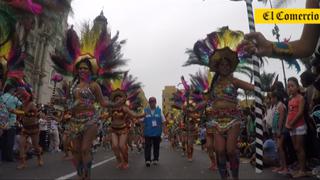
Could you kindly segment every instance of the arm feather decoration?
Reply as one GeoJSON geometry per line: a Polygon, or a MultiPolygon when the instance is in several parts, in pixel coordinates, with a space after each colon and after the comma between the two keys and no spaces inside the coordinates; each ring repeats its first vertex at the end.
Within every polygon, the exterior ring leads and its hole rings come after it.
{"type": "MultiPolygon", "coordinates": [[[[289,65],[289,69],[290,68],[294,67],[298,73],[301,71],[300,65],[299,64],[297,60],[298,59],[292,58],[288,58],[284,60],[286,61],[285,62],[289,65]]],[[[290,41],[291,37],[290,38],[286,38],[284,39],[284,43],[288,43],[290,41]]]]}

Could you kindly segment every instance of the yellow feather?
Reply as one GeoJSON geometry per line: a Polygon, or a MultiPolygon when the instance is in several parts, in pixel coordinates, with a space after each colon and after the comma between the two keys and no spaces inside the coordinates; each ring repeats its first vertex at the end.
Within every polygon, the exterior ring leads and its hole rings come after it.
{"type": "Polygon", "coordinates": [[[208,68],[207,72],[208,80],[209,88],[210,86],[212,81],[213,75],[214,77],[214,72],[211,72],[208,68]]]}
{"type": "Polygon", "coordinates": [[[82,26],[81,35],[81,41],[80,39],[81,45],[81,50],[82,54],[89,54],[93,56],[94,55],[94,51],[96,46],[96,44],[99,38],[99,35],[101,31],[96,31],[98,30],[91,29],[89,22],[85,22],[82,26]]]}
{"type": "Polygon", "coordinates": [[[112,90],[120,89],[121,87],[121,83],[123,82],[119,79],[115,79],[117,80],[112,80],[112,90]]]}
{"type": "Polygon", "coordinates": [[[7,43],[3,45],[0,49],[0,57],[5,57],[6,61],[7,60],[11,49],[12,45],[11,41],[8,41],[7,43]]]}
{"type": "Polygon", "coordinates": [[[244,33],[240,31],[232,31],[227,27],[223,27],[217,32],[218,42],[218,49],[221,49],[225,47],[228,47],[235,52],[237,47],[244,38],[244,33]]]}

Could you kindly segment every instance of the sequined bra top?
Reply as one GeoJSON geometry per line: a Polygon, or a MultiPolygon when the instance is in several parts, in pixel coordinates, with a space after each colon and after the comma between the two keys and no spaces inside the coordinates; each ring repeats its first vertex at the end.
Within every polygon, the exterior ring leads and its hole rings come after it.
{"type": "Polygon", "coordinates": [[[127,115],[123,110],[119,109],[113,109],[112,111],[111,109],[111,114],[112,118],[111,125],[112,128],[123,128],[127,126],[126,121],[127,117],[126,117],[127,115]]]}
{"type": "Polygon", "coordinates": [[[76,89],[75,87],[73,94],[78,94],[79,96],[78,102],[75,102],[75,105],[79,104],[87,106],[90,106],[94,104],[95,100],[96,99],[94,95],[90,89],[89,87],[83,88],[81,88],[77,87],[76,89]]]}
{"type": "Polygon", "coordinates": [[[237,94],[237,89],[234,85],[232,81],[232,78],[228,78],[221,80],[220,78],[219,80],[214,87],[213,91],[213,95],[214,101],[221,100],[225,100],[231,102],[237,103],[237,98],[238,92],[237,94]]]}

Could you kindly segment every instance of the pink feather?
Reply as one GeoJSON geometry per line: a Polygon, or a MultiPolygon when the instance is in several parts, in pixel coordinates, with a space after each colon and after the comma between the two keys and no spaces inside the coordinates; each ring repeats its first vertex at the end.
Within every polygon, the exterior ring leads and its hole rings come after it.
{"type": "Polygon", "coordinates": [[[186,81],[185,82],[184,76],[181,76],[181,81],[183,85],[185,90],[188,91],[190,88],[186,81]]]}
{"type": "Polygon", "coordinates": [[[63,80],[63,76],[58,73],[55,73],[51,79],[53,81],[56,83],[61,82],[63,80]]]}
{"type": "Polygon", "coordinates": [[[37,15],[41,14],[43,9],[41,5],[33,2],[32,0],[12,0],[8,2],[10,3],[9,4],[14,7],[17,8],[30,12],[37,15]]]}
{"type": "Polygon", "coordinates": [[[24,72],[22,71],[10,71],[7,73],[7,77],[21,79],[24,77],[24,72]]]}
{"type": "Polygon", "coordinates": [[[105,28],[104,28],[101,33],[99,39],[96,44],[95,50],[94,51],[94,55],[97,59],[98,63],[100,63],[103,57],[104,58],[107,55],[103,53],[107,53],[106,51],[108,46],[110,42],[110,37],[109,37],[107,32],[105,28]]]}

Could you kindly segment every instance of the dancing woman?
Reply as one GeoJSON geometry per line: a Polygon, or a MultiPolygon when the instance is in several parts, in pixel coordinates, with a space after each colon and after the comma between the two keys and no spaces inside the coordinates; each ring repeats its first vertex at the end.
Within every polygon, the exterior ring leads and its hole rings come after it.
{"type": "Polygon", "coordinates": [[[100,87],[96,82],[92,81],[90,77],[94,72],[92,65],[89,58],[86,56],[76,63],[75,68],[78,75],[74,80],[72,85],[70,89],[71,98],[73,98],[73,107],[70,108],[71,114],[71,118],[69,124],[69,132],[72,139],[72,143],[73,147],[72,152],[77,170],[79,176],[83,176],[85,178],[90,178],[90,171],[92,163],[91,148],[93,140],[96,138],[98,130],[97,119],[95,111],[94,103],[97,102],[104,107],[112,105],[104,99],[100,87]]]}
{"type": "Polygon", "coordinates": [[[117,159],[117,168],[126,169],[129,167],[128,162],[128,140],[129,126],[130,120],[138,118],[139,119],[145,116],[144,112],[139,114],[132,110],[139,110],[140,100],[138,96],[140,92],[140,83],[135,82],[136,79],[126,73],[125,73],[122,79],[118,81],[109,82],[105,92],[110,95],[110,100],[113,102],[120,102],[117,106],[110,108],[109,113],[109,117],[111,117],[111,136],[112,148],[114,152],[117,159]],[[129,105],[126,104],[127,101],[129,105]]]}
{"type": "MultiPolygon", "coordinates": [[[[190,80],[195,90],[195,92],[208,92],[210,87],[210,85],[212,78],[212,72],[208,71],[204,73],[199,71],[194,75],[189,75],[191,76],[190,80]]],[[[216,164],[216,158],[214,144],[214,128],[211,126],[205,126],[206,128],[205,133],[206,131],[206,142],[205,147],[206,145],[208,155],[211,162],[209,169],[213,171],[217,169],[216,164]]],[[[195,101],[199,102],[203,101],[205,97],[194,93],[194,97],[195,101]]],[[[201,118],[207,119],[208,112],[204,109],[201,118]]],[[[205,123],[206,121],[202,122],[200,123],[205,123]]]]}
{"type": "MultiPolygon", "coordinates": [[[[93,140],[96,138],[98,132],[97,115],[94,104],[97,102],[103,107],[109,107],[118,103],[112,103],[104,99],[100,86],[94,79],[97,76],[102,79],[107,78],[113,73],[112,69],[124,64],[121,59],[113,60],[114,54],[113,48],[118,36],[110,40],[109,35],[106,30],[106,26],[102,26],[102,29],[95,29],[94,31],[86,30],[82,35],[81,44],[76,33],[72,28],[68,30],[65,45],[65,51],[57,51],[51,58],[54,64],[54,68],[60,73],[66,75],[73,74],[73,79],[68,89],[67,98],[61,101],[68,104],[68,109],[71,113],[71,117],[68,129],[72,143],[72,153],[75,166],[79,177],[85,179],[89,179],[92,162],[91,148],[93,140]],[[88,37],[96,37],[98,38],[86,39],[88,37]]],[[[60,98],[56,98],[57,103],[60,98]]]]}
{"type": "Polygon", "coordinates": [[[23,103],[23,111],[15,110],[15,114],[22,116],[21,121],[22,126],[22,130],[20,138],[20,145],[19,149],[20,161],[19,166],[18,164],[17,169],[22,169],[26,167],[26,146],[28,137],[30,137],[32,142],[32,145],[35,151],[36,157],[37,155],[38,161],[37,159],[38,166],[42,166],[44,164],[42,154],[42,149],[39,144],[39,137],[40,133],[38,115],[38,110],[33,102],[32,93],[30,88],[26,86],[23,88],[19,88],[17,92],[17,96],[19,96],[23,103]]]}
{"type": "Polygon", "coordinates": [[[7,77],[4,87],[4,92],[10,92],[10,96],[3,96],[6,105],[10,112],[10,116],[14,119],[15,124],[16,115],[21,116],[22,132],[20,142],[20,161],[17,167],[19,169],[26,168],[25,155],[25,149],[27,138],[29,137],[31,138],[33,147],[38,158],[38,165],[41,166],[43,165],[43,160],[41,154],[42,150],[39,144],[39,135],[40,133],[38,115],[37,117],[38,110],[33,102],[33,98],[31,89],[29,85],[24,81],[24,61],[27,56],[22,50],[22,49],[16,36],[5,45],[8,49],[7,55],[3,56],[7,59],[7,67],[8,71],[6,75],[7,77]],[[22,104],[23,106],[22,110],[15,109],[22,104]]]}
{"type": "Polygon", "coordinates": [[[181,79],[184,86],[184,90],[180,91],[179,89],[174,95],[174,103],[173,107],[177,108],[182,110],[183,114],[184,117],[182,122],[183,124],[182,128],[183,142],[182,141],[183,148],[186,152],[188,161],[192,163],[193,153],[193,145],[195,142],[196,137],[198,136],[197,129],[200,118],[200,115],[196,108],[196,103],[193,98],[194,91],[192,93],[190,87],[185,81],[183,76],[181,79]]]}
{"type": "Polygon", "coordinates": [[[233,179],[238,179],[239,165],[239,158],[237,154],[237,141],[240,131],[241,111],[238,107],[237,94],[237,89],[254,90],[254,86],[232,76],[239,62],[239,56],[243,55],[241,49],[238,45],[243,38],[244,34],[239,31],[232,31],[227,28],[229,27],[224,27],[215,32],[208,34],[206,39],[198,41],[195,43],[193,51],[195,56],[193,56],[187,61],[185,65],[197,64],[204,65],[210,68],[210,71],[215,72],[208,95],[207,100],[200,104],[206,107],[207,117],[210,121],[206,125],[214,128],[214,140],[219,172],[223,180],[226,179],[228,175],[226,167],[227,157],[230,163],[230,168],[233,179]]]}

